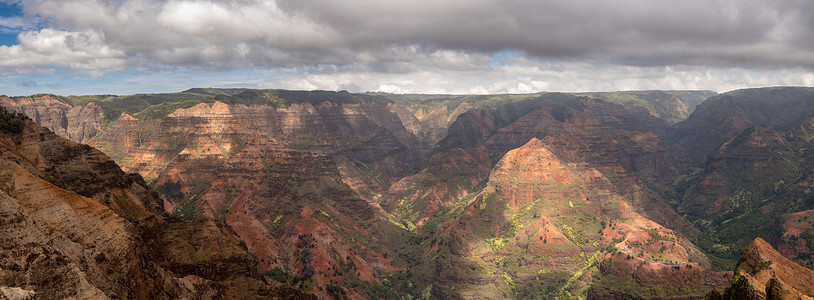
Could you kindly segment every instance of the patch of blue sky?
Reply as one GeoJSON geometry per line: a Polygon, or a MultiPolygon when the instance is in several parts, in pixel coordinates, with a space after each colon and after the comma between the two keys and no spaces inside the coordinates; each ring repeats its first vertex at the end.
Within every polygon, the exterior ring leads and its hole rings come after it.
{"type": "Polygon", "coordinates": [[[7,17],[22,16],[22,9],[19,3],[16,2],[0,1],[0,17],[7,17]]]}
{"type": "Polygon", "coordinates": [[[0,46],[12,46],[17,44],[18,42],[16,33],[11,34],[5,33],[0,33],[0,46]]]}
{"type": "Polygon", "coordinates": [[[178,70],[163,72],[137,72],[131,71],[113,72],[97,77],[82,75],[68,75],[66,70],[55,68],[56,72],[49,74],[29,74],[13,75],[0,77],[0,94],[11,96],[25,96],[43,93],[62,95],[77,95],[100,94],[125,95],[140,93],[168,93],[177,92],[197,87],[238,87],[261,88],[274,87],[279,80],[288,74],[284,71],[280,72],[246,69],[242,69],[220,72],[200,72],[192,70],[178,70]]]}
{"type": "Polygon", "coordinates": [[[508,65],[507,61],[513,58],[522,57],[524,54],[520,51],[501,51],[492,55],[492,61],[489,66],[496,67],[508,65]]]}
{"type": "Polygon", "coordinates": [[[14,1],[0,1],[0,46],[10,46],[18,44],[17,36],[21,32],[33,29],[34,25],[25,23],[22,8],[18,2],[14,1]]]}

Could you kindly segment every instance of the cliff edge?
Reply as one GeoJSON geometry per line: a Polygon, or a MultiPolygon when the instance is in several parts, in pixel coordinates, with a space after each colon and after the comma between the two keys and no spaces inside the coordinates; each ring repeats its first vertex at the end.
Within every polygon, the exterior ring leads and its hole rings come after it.
{"type": "Polygon", "coordinates": [[[739,259],[732,284],[722,295],[713,292],[707,295],[707,299],[814,299],[814,271],[801,266],[786,258],[761,238],[756,238],[743,251],[739,259]]]}

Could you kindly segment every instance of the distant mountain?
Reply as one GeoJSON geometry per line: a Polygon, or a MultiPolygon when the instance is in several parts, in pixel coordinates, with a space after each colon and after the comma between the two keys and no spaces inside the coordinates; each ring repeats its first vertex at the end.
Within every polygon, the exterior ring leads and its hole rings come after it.
{"type": "Polygon", "coordinates": [[[709,91],[637,91],[581,94],[551,93],[491,95],[431,95],[205,88],[169,94],[70,96],[1,97],[0,105],[25,113],[60,135],[89,144],[105,152],[126,171],[140,174],[158,194],[155,204],[190,225],[212,220],[232,230],[258,260],[255,269],[274,285],[288,286],[322,298],[482,298],[585,297],[593,299],[685,297],[694,299],[731,284],[738,252],[757,236],[765,238],[789,258],[805,266],[811,266],[814,206],[810,200],[814,119],[812,88],[773,88],[735,91],[719,95],[709,91]]]}
{"type": "Polygon", "coordinates": [[[694,111],[695,107],[708,98],[718,94],[711,91],[667,91],[653,90],[651,91],[636,91],[578,94],[604,100],[613,103],[628,107],[638,113],[646,113],[665,120],[670,124],[674,124],[684,120],[694,111]]]}
{"type": "Polygon", "coordinates": [[[731,268],[737,258],[737,250],[743,248],[757,236],[763,237],[806,266],[813,266],[810,256],[813,249],[806,246],[811,239],[805,232],[810,231],[812,223],[804,218],[814,206],[814,195],[811,191],[814,186],[814,138],[814,89],[785,87],[734,91],[710,98],[698,107],[688,119],[676,125],[668,140],[677,157],[675,167],[685,170],[671,183],[676,190],[675,201],[677,211],[696,225],[702,233],[697,244],[714,256],[720,268],[731,268]]]}

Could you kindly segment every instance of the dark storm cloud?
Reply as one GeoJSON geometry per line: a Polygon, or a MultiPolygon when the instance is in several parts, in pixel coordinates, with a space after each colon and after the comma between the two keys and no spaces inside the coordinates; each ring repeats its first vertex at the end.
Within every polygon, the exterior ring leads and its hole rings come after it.
{"type": "Polygon", "coordinates": [[[796,66],[802,63],[811,67],[811,40],[807,38],[813,25],[809,15],[813,8],[810,1],[783,2],[769,1],[719,1],[697,0],[671,1],[635,0],[621,1],[533,1],[519,0],[497,1],[378,1],[374,4],[360,0],[341,1],[321,0],[310,1],[280,0],[280,6],[287,12],[316,20],[340,33],[351,48],[366,49],[373,45],[408,43],[448,49],[484,52],[515,50],[539,57],[563,59],[588,59],[638,65],[705,64],[720,66],[785,65],[796,66]]]}
{"type": "Polygon", "coordinates": [[[525,91],[529,89],[554,89],[582,81],[586,89],[635,88],[666,84],[672,87],[704,87],[703,82],[714,82],[729,86],[810,82],[814,68],[814,1],[712,0],[622,0],[616,1],[486,0],[234,0],[21,0],[26,19],[40,20],[46,27],[26,30],[18,36],[19,45],[0,47],[0,70],[16,74],[67,72],[98,76],[117,71],[163,72],[181,69],[210,72],[239,69],[270,70],[297,70],[281,81],[300,87],[382,86],[385,91],[409,91],[408,86],[443,84],[456,91],[525,91]],[[500,53],[516,53],[519,59],[494,64],[500,53]],[[765,80],[767,72],[784,79],[775,81],[765,80]],[[423,76],[433,81],[414,80],[413,76],[423,76]],[[482,77],[482,83],[466,85],[482,77]],[[524,64],[521,71],[511,64],[524,64]],[[594,78],[586,81],[574,80],[587,77],[594,78]]]}
{"type": "Polygon", "coordinates": [[[649,0],[599,1],[508,0],[504,1],[462,0],[371,1],[367,0],[348,0],[210,1],[206,0],[42,1],[24,1],[26,11],[73,33],[52,32],[28,34],[53,43],[55,36],[66,41],[45,49],[32,48],[27,50],[60,52],[59,46],[77,52],[101,46],[109,48],[108,60],[94,61],[75,53],[86,67],[121,68],[111,57],[148,67],[153,63],[202,67],[207,69],[295,67],[324,64],[390,63],[445,64],[430,58],[439,51],[490,55],[499,51],[520,51],[530,56],[547,59],[580,60],[629,65],[663,65],[684,64],[722,67],[799,66],[814,67],[811,33],[814,26],[810,13],[814,8],[811,1],[705,0],[655,1],[649,0]],[[83,45],[72,45],[67,38],[90,37],[83,45]],[[410,57],[398,56],[405,52],[412,52],[410,57]]]}

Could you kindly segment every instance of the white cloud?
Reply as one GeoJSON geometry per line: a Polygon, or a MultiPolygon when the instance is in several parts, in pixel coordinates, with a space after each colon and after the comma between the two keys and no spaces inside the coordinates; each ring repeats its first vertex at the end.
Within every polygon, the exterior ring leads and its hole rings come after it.
{"type": "Polygon", "coordinates": [[[375,0],[232,0],[21,0],[25,16],[0,19],[0,28],[23,28],[17,45],[0,48],[0,71],[15,74],[46,72],[60,72],[98,76],[115,71],[163,72],[182,69],[215,72],[239,69],[274,70],[282,73],[270,87],[429,92],[529,92],[543,89],[573,91],[654,88],[696,88],[717,89],[754,84],[806,84],[814,67],[814,22],[806,13],[814,8],[810,1],[777,2],[757,0],[625,0],[619,1],[491,0],[375,0]],[[493,66],[495,53],[514,53],[493,66]],[[44,28],[34,29],[25,20],[37,19],[44,28]],[[757,76],[731,76],[758,71],[757,76]]]}
{"type": "Polygon", "coordinates": [[[0,17],[0,30],[18,30],[31,29],[35,27],[32,24],[21,17],[0,17]]]}
{"type": "Polygon", "coordinates": [[[485,71],[481,70],[458,71],[454,70],[436,70],[431,72],[420,70],[403,73],[388,73],[365,70],[344,70],[340,72],[320,72],[315,70],[295,76],[289,76],[282,80],[253,82],[253,86],[265,88],[316,89],[339,90],[344,89],[357,92],[374,91],[397,93],[443,93],[466,94],[501,93],[526,93],[544,91],[574,92],[661,89],[695,89],[722,92],[749,87],[788,85],[813,85],[814,75],[810,70],[799,68],[757,72],[744,69],[723,69],[692,66],[664,67],[637,67],[618,65],[608,65],[598,66],[590,63],[574,62],[541,63],[531,60],[526,60],[521,64],[498,66],[485,71]]]}
{"type": "Polygon", "coordinates": [[[67,68],[83,74],[96,75],[101,75],[108,72],[125,68],[127,58],[124,51],[112,48],[105,43],[104,36],[92,31],[80,32],[73,32],[61,31],[47,28],[41,30],[22,33],[18,36],[19,45],[7,46],[0,46],[0,56],[5,57],[0,62],[0,67],[32,70],[39,68],[67,68]]]}

